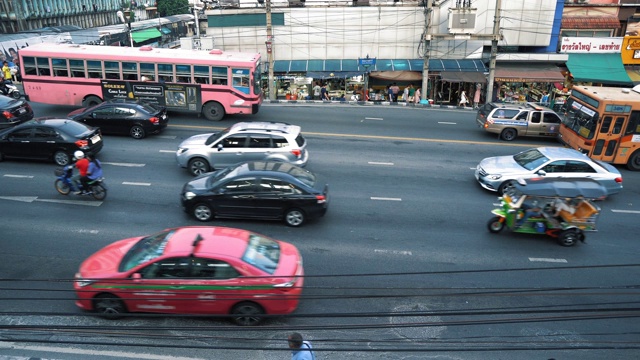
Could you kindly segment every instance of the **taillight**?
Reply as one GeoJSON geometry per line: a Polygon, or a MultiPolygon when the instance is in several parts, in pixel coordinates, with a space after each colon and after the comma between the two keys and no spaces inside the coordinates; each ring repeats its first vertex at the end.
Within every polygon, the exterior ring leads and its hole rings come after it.
{"type": "Polygon", "coordinates": [[[622,183],[623,181],[622,177],[617,177],[616,179],[615,177],[615,182],[618,183],[622,183]]]}
{"type": "Polygon", "coordinates": [[[317,202],[318,204],[322,204],[326,202],[326,197],[323,195],[316,195],[317,202]]]}
{"type": "Polygon", "coordinates": [[[160,119],[156,117],[152,117],[148,120],[153,124],[155,125],[159,124],[160,120],[160,119]]]}
{"type": "Polygon", "coordinates": [[[80,148],[85,148],[89,146],[88,140],[77,140],[74,144],[80,148]]]}
{"type": "Polygon", "coordinates": [[[300,149],[295,149],[291,150],[291,153],[297,157],[300,157],[302,152],[301,151],[300,149]]]}
{"type": "Polygon", "coordinates": [[[485,122],[484,127],[485,129],[489,127],[489,123],[487,122],[485,122]]]}
{"type": "Polygon", "coordinates": [[[3,111],[2,114],[5,118],[9,119],[13,117],[13,115],[8,111],[3,111]]]}

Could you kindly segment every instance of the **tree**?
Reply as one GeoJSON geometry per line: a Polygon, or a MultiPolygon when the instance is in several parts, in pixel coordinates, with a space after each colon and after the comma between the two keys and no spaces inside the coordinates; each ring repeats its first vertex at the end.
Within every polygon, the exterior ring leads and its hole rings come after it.
{"type": "Polygon", "coordinates": [[[159,14],[163,17],[180,14],[188,14],[191,12],[189,6],[189,0],[158,0],[157,10],[159,14]]]}

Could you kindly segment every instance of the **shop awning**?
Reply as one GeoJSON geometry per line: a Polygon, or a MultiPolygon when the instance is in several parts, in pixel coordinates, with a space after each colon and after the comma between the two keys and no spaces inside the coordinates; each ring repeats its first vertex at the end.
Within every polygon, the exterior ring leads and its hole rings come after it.
{"type": "Polygon", "coordinates": [[[619,19],[615,16],[575,16],[573,17],[563,17],[561,23],[562,29],[613,29],[622,28],[619,19]]]}
{"type": "Polygon", "coordinates": [[[618,53],[600,53],[596,54],[580,53],[571,53],[566,64],[575,82],[592,82],[606,84],[629,85],[632,83],[622,63],[621,55],[618,53]]]}
{"type": "MultiPolygon", "coordinates": [[[[332,59],[328,60],[276,60],[274,64],[274,72],[283,73],[328,72],[328,73],[347,72],[355,72],[364,73],[365,71],[374,72],[399,71],[407,71],[422,72],[424,63],[423,59],[376,59],[376,64],[366,69],[360,65],[358,59],[332,59]]],[[[487,72],[486,66],[481,60],[469,59],[429,59],[429,71],[438,72],[447,71],[458,72],[462,71],[467,72],[487,72]]]]}
{"type": "Polygon", "coordinates": [[[564,78],[559,68],[553,65],[541,64],[497,64],[494,77],[495,81],[504,82],[563,82],[564,78]]]}
{"type": "Polygon", "coordinates": [[[393,81],[417,81],[422,80],[422,72],[412,71],[378,71],[376,72],[371,72],[370,77],[384,80],[393,81]]]}
{"type": "Polygon", "coordinates": [[[485,83],[487,80],[485,73],[481,72],[467,72],[469,71],[461,72],[463,71],[457,72],[445,71],[440,73],[440,76],[443,81],[452,82],[462,82],[481,83],[485,83]]]}
{"type": "Polygon", "coordinates": [[[162,35],[158,29],[154,28],[150,28],[142,30],[134,31],[131,34],[133,41],[138,43],[143,42],[147,40],[159,37],[163,36],[162,35]]]}

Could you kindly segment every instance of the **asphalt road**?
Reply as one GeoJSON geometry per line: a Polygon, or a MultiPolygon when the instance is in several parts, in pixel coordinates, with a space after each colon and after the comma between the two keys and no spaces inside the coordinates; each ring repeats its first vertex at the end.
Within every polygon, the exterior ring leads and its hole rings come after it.
{"type": "MultiPolygon", "coordinates": [[[[508,144],[476,128],[472,111],[341,105],[265,105],[255,117],[236,116],[219,123],[173,113],[167,131],[141,140],[107,135],[100,155],[110,192],[104,202],[58,195],[53,186],[53,163],[6,161],[0,164],[0,246],[2,250],[0,297],[0,358],[38,357],[56,359],[287,359],[286,335],[295,329],[311,339],[321,359],[567,359],[636,358],[640,355],[638,313],[640,175],[621,167],[625,188],[622,193],[603,202],[598,233],[587,233],[587,243],[564,249],[548,237],[488,233],[486,225],[497,196],[480,188],[473,176],[473,169],[483,157],[511,154],[529,147],[558,145],[552,140],[519,139],[508,144]],[[294,316],[275,318],[256,328],[238,328],[221,319],[142,315],[111,322],[89,316],[75,307],[71,281],[81,261],[99,248],[122,238],[152,233],[171,226],[202,225],[180,210],[179,190],[191,177],[176,165],[173,153],[182,139],[197,133],[216,131],[242,120],[283,121],[301,125],[309,144],[311,170],[322,175],[330,185],[331,201],[327,216],[295,230],[277,222],[218,220],[207,224],[245,228],[296,244],[304,258],[306,278],[304,298],[294,316]]],[[[37,115],[63,116],[74,108],[33,104],[37,115]]]]}

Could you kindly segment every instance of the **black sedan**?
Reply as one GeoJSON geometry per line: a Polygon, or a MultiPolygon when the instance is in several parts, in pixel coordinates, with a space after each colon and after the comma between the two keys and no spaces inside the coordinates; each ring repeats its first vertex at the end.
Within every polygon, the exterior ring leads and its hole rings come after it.
{"type": "Polygon", "coordinates": [[[13,98],[2,95],[0,95],[0,129],[8,128],[32,119],[34,117],[34,113],[29,103],[23,100],[13,98]]]}
{"type": "Polygon", "coordinates": [[[329,201],[328,186],[318,181],[316,175],[307,170],[289,163],[279,162],[258,161],[242,163],[210,173],[203,174],[186,183],[182,190],[181,199],[185,211],[201,221],[208,221],[215,217],[283,220],[287,225],[295,227],[302,225],[307,219],[322,217],[326,213],[329,201]]]}
{"type": "Polygon", "coordinates": [[[165,107],[137,101],[129,100],[111,100],[92,107],[79,109],[68,114],[68,118],[91,126],[99,127],[104,134],[127,134],[136,139],[142,139],[148,134],[153,133],[157,133],[166,128],[168,121],[167,111],[165,107]]]}
{"type": "Polygon", "coordinates": [[[45,160],[52,160],[57,164],[61,166],[67,165],[71,160],[74,152],[78,150],[94,155],[98,153],[103,147],[103,142],[100,129],[87,126],[69,119],[37,118],[11,128],[0,131],[0,162],[6,158],[11,158],[45,160]]]}

